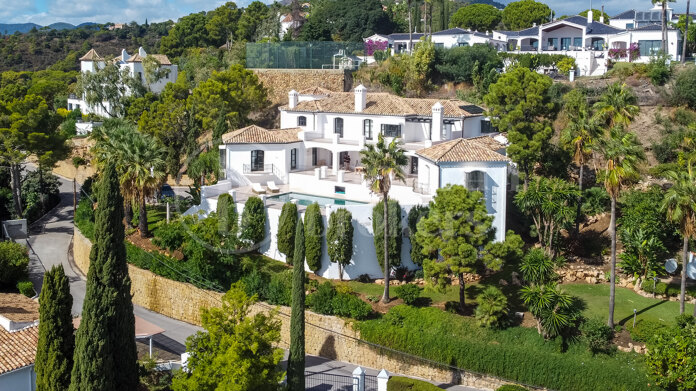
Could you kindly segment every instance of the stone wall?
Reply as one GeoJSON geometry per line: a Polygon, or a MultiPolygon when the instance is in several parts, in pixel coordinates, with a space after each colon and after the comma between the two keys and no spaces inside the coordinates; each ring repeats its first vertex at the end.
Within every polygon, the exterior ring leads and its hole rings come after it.
{"type": "MultiPolygon", "coordinates": [[[[359,332],[354,330],[350,322],[338,317],[322,315],[306,311],[306,350],[307,354],[348,362],[365,367],[379,369],[383,368],[392,373],[398,373],[448,384],[459,384],[486,390],[493,390],[506,383],[500,379],[492,377],[462,372],[436,365],[428,365],[423,359],[373,346],[360,339],[359,332]]],[[[200,308],[219,306],[222,294],[198,288],[190,284],[169,280],[146,270],[129,265],[129,272],[132,283],[133,303],[169,317],[201,326],[200,308]]],[[[89,263],[90,241],[75,227],[73,246],[74,263],[86,276],[89,263]]],[[[252,308],[251,313],[267,312],[275,308],[281,321],[281,338],[280,347],[285,348],[289,347],[290,307],[273,307],[264,303],[258,303],[252,308]]]]}
{"type": "Polygon", "coordinates": [[[312,69],[252,69],[269,91],[269,100],[275,105],[282,105],[287,104],[289,91],[293,90],[300,91],[307,88],[314,87],[320,87],[339,92],[342,91],[349,91],[352,87],[352,75],[350,71],[327,69],[328,70],[312,69]]]}

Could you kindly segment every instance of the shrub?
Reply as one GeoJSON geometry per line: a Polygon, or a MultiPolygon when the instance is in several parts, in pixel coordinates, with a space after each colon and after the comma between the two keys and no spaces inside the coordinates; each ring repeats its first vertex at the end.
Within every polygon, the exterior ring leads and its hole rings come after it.
{"type": "Polygon", "coordinates": [[[396,287],[395,291],[396,295],[402,299],[406,305],[412,305],[416,303],[421,294],[422,288],[415,284],[404,284],[396,287]]]}
{"type": "Polygon", "coordinates": [[[333,286],[330,282],[326,282],[318,286],[318,290],[311,294],[307,298],[307,306],[314,312],[322,314],[333,314],[332,303],[333,299],[336,294],[335,288],[333,286]]]}
{"type": "Polygon", "coordinates": [[[671,68],[667,63],[668,57],[665,55],[659,55],[651,58],[649,62],[647,68],[647,73],[651,81],[655,85],[662,85],[666,83],[669,79],[671,75],[671,68]]]}
{"type": "Polygon", "coordinates": [[[228,237],[232,236],[236,238],[238,225],[238,215],[236,210],[236,206],[232,197],[230,194],[225,193],[220,195],[218,198],[217,208],[216,213],[218,217],[219,229],[220,236],[228,237]]]}
{"type": "Polygon", "coordinates": [[[632,339],[637,342],[641,342],[645,343],[651,340],[656,335],[667,327],[661,322],[646,320],[641,320],[637,322],[635,327],[628,328],[630,334],[632,339]]]}
{"type": "Polygon", "coordinates": [[[22,280],[17,283],[17,289],[18,289],[20,293],[27,297],[31,298],[35,296],[36,294],[34,287],[32,282],[27,280],[22,280]]]}
{"type": "Polygon", "coordinates": [[[575,59],[571,57],[566,57],[556,62],[556,66],[558,70],[561,74],[566,75],[572,70],[576,67],[575,59]]]}
{"type": "Polygon", "coordinates": [[[264,239],[265,235],[265,227],[266,219],[265,208],[262,200],[257,197],[250,197],[245,204],[241,219],[241,232],[240,239],[247,241],[252,245],[256,245],[264,239]]]}
{"type": "Polygon", "coordinates": [[[670,96],[671,105],[676,106],[680,106],[685,105],[692,109],[696,109],[696,67],[690,66],[679,73],[671,84],[671,98],[670,96]]]}
{"type": "Polygon", "coordinates": [[[277,273],[272,275],[264,295],[267,302],[274,305],[290,306],[291,302],[292,286],[292,270],[288,270],[281,273],[277,273]]]}
{"type": "Polygon", "coordinates": [[[696,319],[693,315],[684,313],[680,315],[675,318],[675,322],[678,328],[684,328],[688,326],[696,324],[696,319]]]}
{"type": "Polygon", "coordinates": [[[498,388],[496,391],[527,391],[529,390],[521,386],[511,384],[507,384],[498,388]]]}
{"type": "Polygon", "coordinates": [[[647,344],[646,363],[649,369],[650,379],[656,386],[666,390],[675,391],[693,391],[696,387],[696,361],[692,358],[696,357],[696,325],[691,325],[684,328],[673,328],[659,333],[647,344]]]}
{"type": "Polygon", "coordinates": [[[323,221],[318,203],[314,203],[307,207],[304,218],[305,248],[305,258],[308,266],[315,274],[321,267],[322,250],[324,238],[323,234],[324,230],[323,221]]]}
{"type": "Polygon", "coordinates": [[[440,390],[442,389],[432,384],[422,380],[413,379],[399,376],[393,376],[389,378],[387,385],[387,391],[433,391],[440,390]]]}
{"type": "Polygon", "coordinates": [[[604,187],[592,187],[584,190],[583,195],[582,213],[587,216],[594,216],[608,211],[610,204],[610,198],[604,187]]]}
{"type": "Polygon", "coordinates": [[[153,243],[160,247],[173,251],[181,248],[187,236],[183,226],[180,221],[174,221],[168,224],[162,224],[155,230],[154,234],[153,243]]]}
{"type": "Polygon", "coordinates": [[[583,338],[587,344],[590,350],[593,354],[602,353],[611,353],[615,347],[612,345],[613,331],[610,327],[603,322],[595,319],[591,319],[586,321],[581,325],[580,329],[583,338]]]}
{"type": "Polygon", "coordinates": [[[477,296],[478,305],[475,311],[475,316],[477,321],[480,326],[491,328],[497,328],[501,326],[507,314],[508,310],[507,306],[508,302],[506,297],[501,290],[494,286],[488,286],[482,293],[477,296]]]}
{"type": "Polygon", "coordinates": [[[18,281],[27,277],[29,260],[27,249],[22,245],[18,243],[7,241],[3,242],[0,242],[0,285],[15,286],[18,281]]]}
{"type": "Polygon", "coordinates": [[[417,229],[417,224],[422,217],[427,217],[430,208],[426,205],[416,205],[410,209],[407,218],[409,230],[411,249],[410,253],[411,259],[415,264],[420,266],[426,258],[426,255],[422,254],[422,246],[419,242],[415,240],[415,236],[417,229]]]}
{"type": "Polygon", "coordinates": [[[337,293],[333,298],[331,303],[333,315],[348,317],[358,320],[363,320],[367,318],[372,311],[371,306],[363,301],[358,297],[352,294],[342,293],[337,293]]]}
{"type": "Polygon", "coordinates": [[[266,288],[269,283],[270,277],[268,274],[261,271],[257,268],[253,268],[250,272],[241,278],[242,284],[243,282],[245,292],[249,296],[257,295],[260,300],[266,300],[266,288]]]}

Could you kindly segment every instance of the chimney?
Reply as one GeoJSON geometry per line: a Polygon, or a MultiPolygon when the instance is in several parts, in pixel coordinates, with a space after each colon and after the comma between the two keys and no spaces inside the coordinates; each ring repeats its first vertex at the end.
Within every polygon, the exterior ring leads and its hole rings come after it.
{"type": "Polygon", "coordinates": [[[144,51],[143,47],[139,47],[138,52],[139,55],[144,58],[145,56],[146,58],[147,54],[145,50],[144,51]]]}
{"type": "Polygon", "coordinates": [[[123,62],[127,61],[130,58],[128,54],[125,49],[122,49],[121,57],[123,62]]]}
{"type": "MultiPolygon", "coordinates": [[[[432,107],[431,111],[432,115],[431,120],[431,140],[436,141],[442,141],[443,117],[443,106],[440,102],[436,102],[432,107]]],[[[446,138],[450,135],[445,135],[446,138]]]]}
{"type": "Polygon", "coordinates": [[[289,102],[288,106],[290,109],[294,109],[297,105],[299,100],[299,95],[297,91],[293,90],[292,89],[289,93],[289,102]]]}
{"type": "Polygon", "coordinates": [[[362,84],[357,87],[356,87],[354,91],[355,97],[355,112],[361,112],[366,108],[367,90],[362,84]]]}
{"type": "Polygon", "coordinates": [[[600,18],[599,17],[599,22],[603,24],[605,23],[604,16],[604,7],[602,4],[600,18]]]}
{"type": "Polygon", "coordinates": [[[593,13],[592,9],[589,9],[588,11],[587,18],[587,22],[588,24],[593,22],[593,13]]]}

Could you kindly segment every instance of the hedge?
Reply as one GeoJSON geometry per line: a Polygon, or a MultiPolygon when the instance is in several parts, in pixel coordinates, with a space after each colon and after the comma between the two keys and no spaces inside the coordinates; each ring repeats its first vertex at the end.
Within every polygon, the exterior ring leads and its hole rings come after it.
{"type": "Polygon", "coordinates": [[[507,384],[498,388],[496,391],[527,391],[529,390],[525,388],[517,385],[507,384]]]}
{"type": "Polygon", "coordinates": [[[643,357],[637,354],[619,352],[612,356],[592,356],[585,345],[579,342],[570,344],[563,353],[564,344],[560,340],[544,341],[534,329],[517,327],[499,331],[493,331],[478,327],[475,320],[448,313],[436,308],[418,308],[401,305],[393,308],[381,318],[357,322],[356,326],[364,340],[445,364],[471,371],[500,377],[511,381],[563,391],[603,390],[610,391],[634,391],[649,390],[643,357]]]}
{"type": "Polygon", "coordinates": [[[441,388],[424,381],[404,377],[396,376],[391,376],[387,384],[387,391],[434,391],[441,390],[441,388]]]}

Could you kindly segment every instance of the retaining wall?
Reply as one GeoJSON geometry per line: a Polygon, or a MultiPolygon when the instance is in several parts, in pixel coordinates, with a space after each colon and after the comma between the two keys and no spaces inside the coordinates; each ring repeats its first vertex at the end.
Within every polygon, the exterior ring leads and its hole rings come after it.
{"type": "MultiPolygon", "coordinates": [[[[421,359],[381,349],[359,340],[359,332],[353,329],[351,322],[338,317],[322,315],[306,311],[306,354],[347,362],[366,367],[379,369],[383,368],[392,373],[399,373],[448,384],[460,384],[480,389],[493,390],[506,383],[499,379],[451,370],[434,365],[428,365],[421,359]]],[[[166,316],[193,324],[201,325],[200,309],[219,305],[222,294],[198,288],[190,284],[169,280],[146,270],[128,265],[132,285],[133,303],[166,316]]],[[[76,227],[74,232],[73,249],[74,263],[86,276],[89,265],[89,255],[92,244],[76,227]]],[[[281,338],[280,347],[287,348],[289,344],[290,307],[276,307],[281,324],[281,338]]],[[[252,313],[267,312],[272,307],[264,303],[258,303],[252,309],[252,313]]]]}

